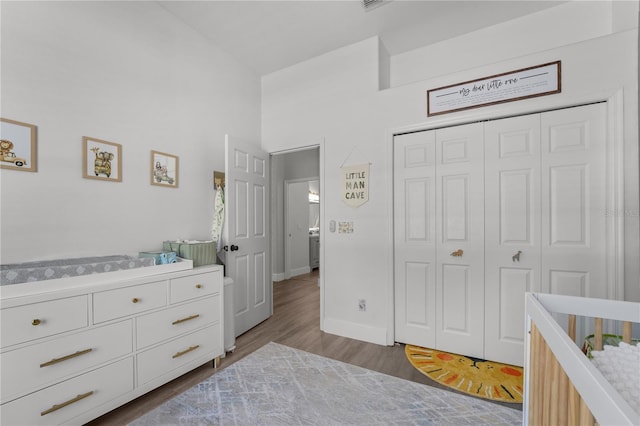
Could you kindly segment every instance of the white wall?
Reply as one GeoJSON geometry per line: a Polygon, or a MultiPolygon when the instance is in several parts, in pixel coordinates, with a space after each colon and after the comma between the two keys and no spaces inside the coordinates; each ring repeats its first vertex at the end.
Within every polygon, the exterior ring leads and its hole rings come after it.
{"type": "Polygon", "coordinates": [[[529,53],[542,51],[596,37],[609,34],[611,30],[612,5],[606,1],[588,1],[578,7],[574,4],[570,3],[547,9],[493,27],[499,31],[483,29],[438,43],[391,57],[392,77],[391,87],[420,81],[458,71],[470,69],[480,66],[523,56],[529,53]],[[448,60],[434,61],[434,57],[448,60]],[[580,24],[589,21],[589,25],[580,24]]]}
{"type": "Polygon", "coordinates": [[[2,117],[38,125],[38,173],[1,170],[1,263],[9,263],[32,260],[103,254],[135,253],[141,250],[159,249],[164,238],[209,238],[213,199],[212,171],[224,169],[224,134],[229,133],[248,140],[260,140],[260,78],[187,27],[154,2],[47,2],[2,2],[2,62],[1,67],[2,117]],[[89,136],[123,145],[123,181],[119,183],[82,179],[82,136],[89,136]],[[150,186],[150,150],[165,152],[179,156],[179,189],[150,186]]]}
{"type": "Polygon", "coordinates": [[[263,148],[271,152],[297,146],[309,137],[324,138],[324,174],[322,228],[326,230],[330,220],[354,222],[354,234],[322,233],[323,329],[327,332],[383,344],[392,342],[393,322],[392,135],[394,131],[449,125],[567,106],[606,99],[617,94],[623,110],[624,169],[625,201],[625,265],[626,299],[640,300],[638,260],[640,256],[638,222],[638,120],[637,65],[638,47],[637,22],[628,30],[628,17],[621,24],[616,17],[638,14],[637,3],[627,2],[627,13],[620,13],[619,5],[594,6],[582,1],[555,8],[551,15],[553,23],[563,23],[583,40],[560,40],[553,44],[543,36],[536,45],[536,36],[548,30],[549,14],[539,15],[536,23],[525,17],[523,23],[535,33],[518,32],[520,20],[496,26],[452,41],[429,53],[428,62],[420,59],[400,65],[395,61],[395,73],[405,72],[413,66],[433,64],[436,70],[427,69],[421,81],[378,92],[378,40],[374,38],[341,49],[264,77],[262,90],[263,148]],[[553,95],[430,118],[426,118],[426,90],[548,62],[562,60],[562,93],[553,95]],[[371,163],[370,201],[357,209],[347,207],[339,199],[340,167],[345,164],[371,163]],[[473,45],[478,38],[494,42],[477,46],[488,54],[486,60],[480,51],[470,69],[463,60],[450,59],[464,44],[473,45]],[[367,299],[367,312],[358,312],[357,299],[367,299]],[[455,64],[453,69],[440,68],[447,63],[455,64]],[[611,34],[617,28],[627,31],[611,34]],[[523,51],[519,47],[522,43],[528,47],[523,51]]]}

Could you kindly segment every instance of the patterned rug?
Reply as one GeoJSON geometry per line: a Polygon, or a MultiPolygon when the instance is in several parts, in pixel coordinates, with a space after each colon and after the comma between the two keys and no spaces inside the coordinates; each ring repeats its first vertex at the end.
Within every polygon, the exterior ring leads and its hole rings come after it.
{"type": "Polygon", "coordinates": [[[410,363],[421,372],[437,382],[454,389],[468,394],[496,401],[514,403],[522,403],[523,398],[523,369],[520,367],[472,358],[440,351],[409,345],[405,345],[405,353],[410,363]]]}
{"type": "Polygon", "coordinates": [[[269,343],[257,351],[216,373],[204,381],[137,419],[132,426],[160,425],[347,425],[522,425],[522,412],[486,401],[386,375],[274,343],[269,343]]]}

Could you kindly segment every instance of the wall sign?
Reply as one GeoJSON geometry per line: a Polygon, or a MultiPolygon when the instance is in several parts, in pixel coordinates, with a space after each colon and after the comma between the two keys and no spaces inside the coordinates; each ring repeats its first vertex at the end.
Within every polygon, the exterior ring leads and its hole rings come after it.
{"type": "Polygon", "coordinates": [[[352,207],[358,207],[368,201],[369,193],[369,164],[345,166],[341,167],[342,177],[342,198],[345,203],[352,207]]]}
{"type": "Polygon", "coordinates": [[[430,90],[427,91],[427,116],[431,116],[496,104],[552,94],[561,92],[561,60],[549,63],[517,70],[430,90]]]}

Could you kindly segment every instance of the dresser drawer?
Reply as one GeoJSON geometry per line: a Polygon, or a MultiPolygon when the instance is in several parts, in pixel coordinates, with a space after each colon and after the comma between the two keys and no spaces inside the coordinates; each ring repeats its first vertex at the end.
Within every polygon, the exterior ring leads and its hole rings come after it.
{"type": "Polygon", "coordinates": [[[142,385],[148,382],[209,353],[212,359],[218,356],[222,353],[220,324],[219,323],[185,336],[181,337],[157,347],[141,353],[137,355],[138,384],[142,385]]]}
{"type": "Polygon", "coordinates": [[[222,270],[213,272],[187,276],[170,280],[170,303],[176,303],[195,298],[220,292],[222,283],[222,270]]]}
{"type": "Polygon", "coordinates": [[[166,281],[152,283],[122,288],[96,293],[93,296],[94,318],[94,323],[98,323],[134,314],[161,307],[166,305],[167,298],[166,281]]]}
{"type": "Polygon", "coordinates": [[[133,346],[131,319],[122,322],[81,332],[1,354],[0,359],[0,368],[2,380],[2,400],[6,401],[44,386],[55,382],[132,352],[133,346]]]}
{"type": "Polygon", "coordinates": [[[67,422],[83,413],[109,401],[125,393],[133,390],[133,358],[127,358],[113,364],[103,367],[5,404],[1,408],[1,425],[52,425],[67,422]]]}
{"type": "Polygon", "coordinates": [[[142,348],[161,341],[176,337],[181,334],[189,332],[208,324],[220,321],[221,314],[220,309],[220,296],[216,295],[178,306],[139,317],[136,321],[137,347],[142,348]]]}
{"type": "Polygon", "coordinates": [[[20,306],[0,310],[1,321],[2,347],[29,341],[81,328],[88,326],[88,309],[87,296],[83,295],[20,306]]]}

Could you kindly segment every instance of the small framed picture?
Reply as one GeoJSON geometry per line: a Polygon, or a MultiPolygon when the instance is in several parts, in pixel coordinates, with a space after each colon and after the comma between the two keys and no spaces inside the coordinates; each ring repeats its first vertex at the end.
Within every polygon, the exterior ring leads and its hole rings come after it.
{"type": "Polygon", "coordinates": [[[83,139],[83,178],[121,182],[122,180],[122,145],[85,136],[83,139]]]}
{"type": "Polygon", "coordinates": [[[36,137],[36,126],[34,125],[4,118],[0,118],[0,168],[33,172],[37,172],[36,137]]]}
{"type": "Polygon", "coordinates": [[[150,184],[155,185],[176,188],[178,187],[179,160],[177,156],[157,151],[151,151],[151,165],[150,184]]]}

